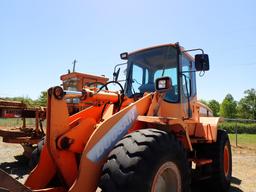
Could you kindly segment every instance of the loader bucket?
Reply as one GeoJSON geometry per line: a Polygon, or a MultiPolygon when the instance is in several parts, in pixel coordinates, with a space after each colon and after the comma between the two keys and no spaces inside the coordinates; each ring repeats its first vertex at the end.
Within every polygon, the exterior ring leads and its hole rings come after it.
{"type": "Polygon", "coordinates": [[[0,169],[0,192],[32,192],[32,191],[22,184],[13,178],[4,171],[0,169]]]}

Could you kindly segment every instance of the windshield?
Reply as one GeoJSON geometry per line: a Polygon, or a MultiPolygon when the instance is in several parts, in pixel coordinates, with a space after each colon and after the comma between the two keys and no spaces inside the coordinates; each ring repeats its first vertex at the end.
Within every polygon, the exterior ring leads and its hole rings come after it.
{"type": "Polygon", "coordinates": [[[177,68],[178,64],[177,59],[177,48],[170,46],[166,46],[162,47],[154,48],[147,50],[138,52],[130,55],[128,59],[128,67],[127,82],[125,87],[126,95],[131,98],[135,94],[143,94],[146,92],[155,92],[155,87],[154,83],[156,79],[163,76],[167,76],[171,78],[172,82],[172,88],[166,95],[165,99],[171,102],[177,102],[178,98],[178,90],[177,81],[178,77],[177,73],[178,69],[177,68]]]}
{"type": "Polygon", "coordinates": [[[80,79],[75,77],[73,78],[71,78],[63,81],[63,86],[64,90],[75,91],[79,90],[78,89],[78,86],[80,79]]]}

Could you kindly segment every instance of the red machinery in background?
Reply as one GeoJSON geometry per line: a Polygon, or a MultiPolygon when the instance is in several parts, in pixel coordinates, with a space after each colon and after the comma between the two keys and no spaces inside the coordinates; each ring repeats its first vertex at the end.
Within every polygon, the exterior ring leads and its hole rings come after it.
{"type": "MultiPolygon", "coordinates": [[[[0,99],[0,118],[5,119],[21,119],[20,124],[14,121],[10,120],[5,124],[1,126],[0,123],[0,137],[3,137],[3,142],[21,144],[25,150],[24,155],[29,156],[33,149],[33,145],[38,143],[45,135],[44,121],[46,118],[46,107],[28,107],[25,103],[17,101],[13,101],[3,100],[0,99]],[[11,123],[9,122],[15,122],[15,126],[11,123]]],[[[60,80],[62,81],[62,86],[65,90],[76,91],[81,91],[84,86],[89,86],[93,88],[104,85],[108,81],[108,77],[92,75],[91,74],[79,73],[74,71],[60,76],[60,80]]],[[[75,99],[70,99],[66,101],[69,109],[69,114],[74,114],[85,108],[89,107],[91,104],[80,106],[80,102],[75,99]]]]}

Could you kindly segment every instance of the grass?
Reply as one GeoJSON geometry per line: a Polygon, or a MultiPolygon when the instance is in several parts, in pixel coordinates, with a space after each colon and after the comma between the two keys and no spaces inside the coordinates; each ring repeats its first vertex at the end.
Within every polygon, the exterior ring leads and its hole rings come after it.
{"type": "MultiPolygon", "coordinates": [[[[0,127],[21,127],[23,124],[23,122],[21,118],[6,119],[0,118],[0,127]]],[[[35,120],[33,118],[30,118],[26,119],[26,122],[27,126],[34,126],[35,124],[35,120]]]]}
{"type": "MultiPolygon", "coordinates": [[[[247,147],[254,148],[256,149],[256,134],[238,134],[238,145],[243,147],[247,147]]],[[[4,119],[0,118],[0,127],[21,127],[23,122],[22,123],[22,119],[18,118],[12,119],[4,119]]],[[[32,119],[26,119],[26,123],[28,127],[34,127],[35,125],[35,119],[31,118],[32,119]]],[[[230,133],[229,136],[230,140],[232,145],[235,146],[236,142],[235,141],[235,134],[230,133]]],[[[45,121],[44,123],[44,128],[45,126],[45,121]]]]}
{"type": "MultiPolygon", "coordinates": [[[[247,147],[256,149],[256,134],[238,134],[237,136],[238,142],[238,146],[247,147]]],[[[235,134],[229,134],[229,137],[232,145],[235,146],[236,144],[236,138],[235,134]]]]}

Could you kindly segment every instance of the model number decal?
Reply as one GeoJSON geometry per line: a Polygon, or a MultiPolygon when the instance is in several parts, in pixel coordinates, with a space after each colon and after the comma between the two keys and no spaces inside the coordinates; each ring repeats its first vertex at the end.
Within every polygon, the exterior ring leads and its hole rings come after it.
{"type": "Polygon", "coordinates": [[[97,144],[87,153],[87,158],[93,162],[96,162],[102,159],[105,155],[109,153],[110,151],[119,140],[126,134],[133,124],[138,115],[137,112],[136,106],[135,106],[125,114],[111,129],[107,132],[105,136],[101,138],[97,144]]]}

